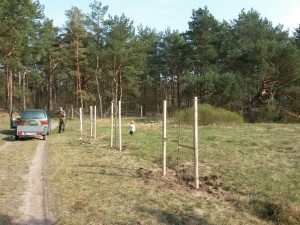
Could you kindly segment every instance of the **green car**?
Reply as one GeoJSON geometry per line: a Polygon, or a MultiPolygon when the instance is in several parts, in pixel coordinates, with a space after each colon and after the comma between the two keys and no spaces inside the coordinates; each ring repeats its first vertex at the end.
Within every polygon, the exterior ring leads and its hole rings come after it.
{"type": "Polygon", "coordinates": [[[11,128],[16,128],[16,139],[18,139],[20,135],[21,136],[31,136],[42,135],[44,139],[45,138],[45,134],[49,136],[51,129],[51,121],[49,116],[45,110],[39,109],[28,109],[21,111],[17,110],[13,110],[11,113],[11,128]],[[43,133],[39,132],[38,131],[36,135],[33,134],[36,132],[23,132],[23,130],[25,131],[40,130],[33,127],[42,127],[43,133]],[[15,116],[19,114],[19,117],[15,116]]]}

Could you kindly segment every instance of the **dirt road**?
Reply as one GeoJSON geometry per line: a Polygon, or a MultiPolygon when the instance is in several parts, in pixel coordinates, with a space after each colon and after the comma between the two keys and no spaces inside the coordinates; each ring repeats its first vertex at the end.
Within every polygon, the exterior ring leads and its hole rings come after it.
{"type": "MultiPolygon", "coordinates": [[[[21,202],[19,210],[20,218],[11,218],[5,215],[0,214],[0,224],[4,224],[27,225],[50,225],[55,223],[55,221],[48,209],[47,181],[46,173],[47,151],[47,141],[39,140],[37,145],[34,145],[36,149],[33,151],[34,153],[31,158],[31,160],[28,174],[23,177],[25,181],[26,186],[16,192],[11,192],[11,198],[15,199],[19,199],[21,193],[21,202]],[[18,192],[22,190],[22,193],[18,192]]],[[[0,146],[0,155],[9,152],[16,151],[17,155],[18,150],[22,150],[22,145],[26,144],[26,141],[22,144],[22,140],[17,142],[14,139],[13,132],[7,130],[2,132],[2,136],[6,137],[2,139],[6,141],[6,142],[0,146]]],[[[4,169],[4,179],[2,175],[2,181],[6,182],[5,181],[6,174],[4,169]]],[[[57,124],[52,124],[52,128],[57,127],[57,124]]]]}
{"type": "Polygon", "coordinates": [[[22,215],[20,219],[15,224],[22,225],[47,225],[54,224],[54,220],[50,214],[48,209],[47,198],[46,181],[45,177],[46,173],[45,169],[46,155],[46,145],[47,145],[46,141],[39,141],[35,154],[32,161],[27,179],[28,183],[24,197],[24,203],[20,210],[22,215]]]}

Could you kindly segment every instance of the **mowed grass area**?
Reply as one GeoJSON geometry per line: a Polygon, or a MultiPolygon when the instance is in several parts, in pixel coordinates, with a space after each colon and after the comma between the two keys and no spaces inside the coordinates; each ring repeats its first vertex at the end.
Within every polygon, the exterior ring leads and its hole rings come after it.
{"type": "Polygon", "coordinates": [[[204,126],[199,128],[200,190],[193,189],[193,152],[189,149],[178,149],[176,144],[170,140],[180,138],[181,143],[192,145],[192,127],[181,125],[179,130],[177,124],[170,121],[168,125],[168,136],[167,159],[168,167],[167,176],[163,178],[161,170],[162,150],[161,123],[158,121],[136,120],[137,131],[133,136],[129,135],[130,118],[123,120],[123,152],[110,148],[110,120],[98,119],[97,124],[97,139],[91,138],[89,120],[84,121],[84,132],[79,132],[79,120],[68,120],[66,132],[59,134],[56,130],[49,136],[47,154],[48,177],[47,182],[50,200],[50,208],[54,214],[58,225],[79,224],[143,224],[147,225],[168,224],[202,224],[206,225],[219,224],[300,224],[300,145],[299,136],[300,128],[299,124],[246,124],[239,126],[204,126]]]}

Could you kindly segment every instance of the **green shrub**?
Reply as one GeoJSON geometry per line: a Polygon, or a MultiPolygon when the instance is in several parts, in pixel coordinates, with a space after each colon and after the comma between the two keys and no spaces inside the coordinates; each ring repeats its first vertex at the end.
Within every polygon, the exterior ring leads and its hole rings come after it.
{"type": "MultiPolygon", "coordinates": [[[[198,122],[200,125],[219,124],[217,125],[228,124],[240,124],[244,122],[243,117],[238,114],[234,112],[229,111],[223,108],[214,107],[214,106],[207,104],[200,104],[198,107],[198,122]]],[[[180,120],[180,122],[184,124],[188,124],[192,125],[194,122],[194,112],[193,108],[186,108],[188,109],[183,109],[176,112],[175,114],[175,118],[176,120],[180,120]]]]}

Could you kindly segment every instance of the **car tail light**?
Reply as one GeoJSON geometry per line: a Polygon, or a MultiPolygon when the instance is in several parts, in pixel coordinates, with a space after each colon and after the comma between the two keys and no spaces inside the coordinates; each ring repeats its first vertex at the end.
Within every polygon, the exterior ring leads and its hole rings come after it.
{"type": "Polygon", "coordinates": [[[27,122],[23,120],[19,120],[18,124],[21,125],[25,125],[26,123],[27,122]]]}
{"type": "Polygon", "coordinates": [[[24,133],[19,131],[18,134],[18,136],[23,136],[24,133]]]}
{"type": "Polygon", "coordinates": [[[48,125],[48,120],[44,120],[40,121],[41,124],[44,125],[48,125]]]}
{"type": "Polygon", "coordinates": [[[42,132],[37,132],[37,135],[42,135],[42,132]]]}

